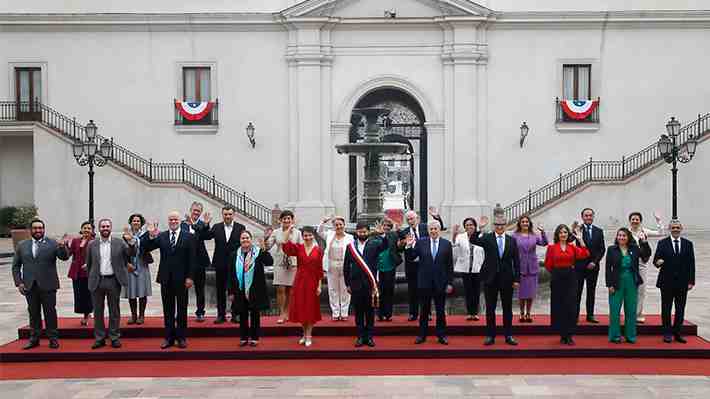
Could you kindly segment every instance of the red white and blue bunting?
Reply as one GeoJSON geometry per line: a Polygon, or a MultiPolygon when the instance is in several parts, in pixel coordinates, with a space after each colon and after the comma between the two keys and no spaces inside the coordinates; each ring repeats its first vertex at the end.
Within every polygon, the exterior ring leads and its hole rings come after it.
{"type": "Polygon", "coordinates": [[[597,108],[598,104],[598,100],[562,100],[561,105],[565,113],[569,118],[577,120],[582,120],[588,117],[597,108]]]}
{"type": "Polygon", "coordinates": [[[214,105],[214,102],[185,102],[175,101],[175,105],[180,114],[186,119],[192,121],[200,120],[210,113],[214,105]]]}

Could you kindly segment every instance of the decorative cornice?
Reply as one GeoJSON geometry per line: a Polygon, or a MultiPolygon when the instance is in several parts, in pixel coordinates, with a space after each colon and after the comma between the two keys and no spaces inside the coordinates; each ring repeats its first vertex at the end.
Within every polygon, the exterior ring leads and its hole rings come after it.
{"type": "Polygon", "coordinates": [[[643,29],[652,28],[661,29],[665,28],[680,29],[705,29],[710,28],[710,10],[648,10],[644,11],[634,10],[625,10],[623,11],[561,11],[537,12],[533,11],[521,12],[511,12],[497,13],[495,21],[491,26],[492,29],[523,29],[568,28],[572,29],[589,28],[643,29]]]}

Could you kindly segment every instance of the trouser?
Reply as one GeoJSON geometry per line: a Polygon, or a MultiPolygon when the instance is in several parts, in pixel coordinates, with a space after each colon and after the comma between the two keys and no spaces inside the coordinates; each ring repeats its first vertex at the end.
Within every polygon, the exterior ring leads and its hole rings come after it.
{"type": "Polygon", "coordinates": [[[442,337],[446,336],[446,319],[445,310],[446,292],[439,293],[432,290],[434,289],[428,289],[426,290],[421,290],[419,301],[421,304],[421,311],[419,319],[419,337],[426,337],[428,334],[428,328],[429,316],[431,312],[431,305],[432,299],[434,300],[436,315],[436,333],[437,337],[442,337]]]}
{"type": "Polygon", "coordinates": [[[594,317],[595,294],[599,271],[598,265],[594,270],[587,269],[586,265],[581,269],[577,269],[577,298],[576,315],[578,319],[581,309],[581,304],[583,287],[586,281],[586,317],[590,318],[594,317]]]}
{"type": "Polygon", "coordinates": [[[608,337],[610,341],[621,338],[620,318],[622,303],[624,310],[624,336],[628,341],[635,342],[637,336],[636,327],[636,319],[637,311],[636,307],[637,293],[637,287],[633,278],[631,271],[623,270],[620,274],[619,285],[613,294],[609,294],[609,302],[610,306],[609,317],[609,328],[608,337]]]}
{"type": "Polygon", "coordinates": [[[378,316],[381,318],[391,318],[393,314],[393,302],[396,277],[396,269],[384,272],[378,272],[379,284],[379,292],[380,296],[379,301],[378,316]]]}
{"type": "Polygon", "coordinates": [[[688,291],[686,286],[679,288],[661,288],[661,298],[662,302],[661,307],[662,311],[661,311],[663,331],[663,335],[667,337],[673,335],[678,336],[681,334],[681,330],[684,320],[684,314],[688,291]],[[671,324],[671,317],[672,307],[675,302],[675,313],[672,327],[671,324]]]}
{"type": "Polygon", "coordinates": [[[646,296],[647,267],[647,265],[639,262],[639,271],[641,278],[643,282],[638,286],[637,303],[637,317],[643,317],[643,312],[644,304],[646,296]]]}
{"type": "Polygon", "coordinates": [[[28,305],[29,320],[31,329],[30,337],[30,341],[38,342],[41,336],[42,324],[42,314],[44,315],[46,334],[49,339],[58,339],[56,304],[56,290],[42,290],[35,282],[26,294],[26,298],[28,305]]]}
{"type": "Polygon", "coordinates": [[[94,313],[94,334],[96,341],[104,341],[107,336],[104,319],[104,313],[105,301],[108,305],[109,321],[109,329],[108,336],[112,342],[119,339],[120,335],[119,327],[120,325],[120,301],[121,287],[117,279],[113,276],[107,277],[101,276],[97,288],[93,291],[94,313]]]}
{"type": "Polygon", "coordinates": [[[478,315],[480,311],[480,294],[481,288],[480,277],[480,273],[463,273],[462,278],[464,289],[465,302],[468,315],[478,315]]]}
{"type": "Polygon", "coordinates": [[[182,285],[171,281],[161,285],[161,296],[163,308],[163,314],[166,338],[170,343],[177,339],[182,340],[186,339],[187,321],[187,312],[188,296],[187,289],[182,285]]]}
{"type": "Polygon", "coordinates": [[[343,267],[342,265],[336,266],[331,264],[328,269],[327,274],[327,280],[330,308],[331,306],[332,317],[348,317],[351,298],[351,295],[347,292],[347,288],[344,280],[343,267]]]}
{"type": "Polygon", "coordinates": [[[194,276],[193,282],[193,286],[195,291],[196,303],[196,309],[195,316],[205,316],[205,286],[206,274],[205,267],[199,267],[194,276]]]}
{"type": "MultiPolygon", "coordinates": [[[[226,317],[227,299],[227,283],[229,278],[228,267],[220,267],[215,270],[216,287],[217,307],[217,311],[218,317],[224,318],[226,317]]],[[[237,313],[234,306],[234,302],[233,300],[230,310],[232,317],[235,318],[237,313]]]]}
{"type": "Polygon", "coordinates": [[[249,339],[254,340],[258,340],[260,335],[260,311],[255,309],[249,309],[245,304],[239,313],[240,327],[240,339],[245,342],[249,339]]]}
{"type": "Polygon", "coordinates": [[[354,293],[352,297],[355,314],[355,318],[358,338],[365,340],[372,339],[374,332],[374,309],[372,306],[372,299],[368,291],[361,293],[354,293]]]}
{"type": "Polygon", "coordinates": [[[551,279],[551,323],[554,330],[558,332],[562,338],[570,338],[574,333],[577,322],[577,317],[576,313],[577,305],[576,300],[577,286],[576,282],[577,276],[573,268],[567,268],[565,269],[553,269],[551,279]]]}
{"type": "Polygon", "coordinates": [[[496,337],[496,311],[498,295],[500,296],[503,313],[504,335],[507,337],[512,336],[512,301],[513,291],[512,282],[506,281],[502,278],[500,273],[498,273],[495,280],[490,284],[484,284],[484,292],[486,304],[486,335],[489,337],[496,337]]]}
{"type": "Polygon", "coordinates": [[[419,303],[418,280],[418,262],[405,262],[405,274],[407,282],[408,292],[409,315],[412,317],[417,318],[419,314],[419,303]]]}

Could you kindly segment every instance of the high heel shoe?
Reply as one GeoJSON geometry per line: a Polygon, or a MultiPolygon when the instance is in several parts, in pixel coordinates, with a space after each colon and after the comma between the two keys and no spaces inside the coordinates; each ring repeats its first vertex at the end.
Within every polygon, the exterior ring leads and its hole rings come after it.
{"type": "Polygon", "coordinates": [[[306,340],[306,338],[305,337],[301,337],[298,342],[299,345],[304,345],[306,340]]]}
{"type": "Polygon", "coordinates": [[[311,338],[306,338],[304,344],[305,347],[310,347],[312,345],[312,341],[311,338]]]}

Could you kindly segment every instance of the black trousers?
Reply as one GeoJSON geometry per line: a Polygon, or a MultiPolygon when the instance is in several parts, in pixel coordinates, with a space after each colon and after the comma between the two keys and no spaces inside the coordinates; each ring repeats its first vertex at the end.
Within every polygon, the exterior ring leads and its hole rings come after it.
{"type": "Polygon", "coordinates": [[[584,268],[576,270],[577,276],[577,294],[576,317],[579,318],[581,309],[582,291],[586,281],[586,318],[594,317],[595,295],[596,288],[599,272],[599,266],[592,270],[587,269],[585,265],[584,268]]]}
{"type": "Polygon", "coordinates": [[[185,287],[171,281],[171,282],[161,285],[161,296],[163,308],[163,314],[165,330],[165,339],[173,343],[176,339],[181,340],[186,339],[187,323],[188,290],[185,287]]]}
{"type": "Polygon", "coordinates": [[[260,311],[255,309],[250,309],[245,305],[239,314],[240,326],[240,339],[245,342],[249,339],[254,340],[258,340],[260,336],[260,311]]]}
{"type": "Polygon", "coordinates": [[[195,291],[196,301],[196,309],[195,316],[205,316],[205,288],[206,272],[204,267],[200,267],[195,273],[193,281],[193,286],[195,291]]]}
{"type": "Polygon", "coordinates": [[[30,336],[30,341],[36,342],[40,339],[42,327],[42,313],[44,316],[46,334],[49,339],[58,339],[56,304],[56,290],[42,290],[35,282],[26,294],[31,331],[30,336]]]}
{"type": "Polygon", "coordinates": [[[396,270],[394,269],[387,272],[378,272],[379,284],[379,292],[380,296],[379,301],[378,316],[381,318],[391,318],[393,314],[393,302],[396,277],[396,270]]]}
{"type": "Polygon", "coordinates": [[[513,290],[512,283],[501,278],[501,274],[498,273],[495,280],[490,284],[484,284],[484,292],[486,304],[486,335],[489,337],[496,337],[496,311],[498,296],[500,295],[503,313],[504,337],[512,336],[512,302],[513,290]]]}
{"type": "Polygon", "coordinates": [[[374,334],[374,309],[372,306],[372,299],[369,292],[354,292],[351,298],[351,302],[353,306],[355,314],[355,318],[357,329],[358,338],[365,340],[372,338],[374,334]]]}
{"type": "Polygon", "coordinates": [[[468,315],[478,315],[480,311],[480,296],[481,290],[480,273],[462,273],[462,278],[464,289],[465,302],[468,315]]]}
{"type": "Polygon", "coordinates": [[[577,272],[570,268],[565,269],[553,269],[551,279],[551,324],[554,330],[558,332],[562,338],[569,338],[574,334],[577,323],[577,302],[575,302],[577,292],[577,272]]]}
{"type": "Polygon", "coordinates": [[[409,315],[417,318],[419,314],[419,305],[418,278],[418,262],[405,262],[405,274],[407,282],[408,289],[408,293],[409,315]]]}
{"type": "Polygon", "coordinates": [[[667,288],[661,289],[661,298],[662,302],[661,307],[661,311],[663,331],[665,337],[673,335],[678,336],[680,335],[682,326],[684,321],[684,314],[688,291],[686,286],[679,288],[667,288]],[[673,304],[675,304],[675,311],[673,323],[671,326],[671,316],[673,304]]]}
{"type": "Polygon", "coordinates": [[[420,290],[419,300],[421,304],[421,313],[419,319],[419,337],[426,337],[428,334],[428,330],[429,316],[431,312],[431,302],[434,301],[436,314],[436,333],[437,337],[442,337],[446,336],[446,317],[445,312],[446,292],[438,292],[431,290],[420,290]]]}
{"type": "Polygon", "coordinates": [[[74,313],[87,315],[93,313],[93,303],[92,294],[88,287],[88,278],[84,277],[82,277],[72,280],[72,284],[74,297],[74,313]]]}
{"type": "MultiPolygon", "coordinates": [[[[228,269],[226,266],[223,268],[216,268],[216,285],[217,305],[218,317],[226,318],[227,296],[227,284],[229,276],[228,269]]],[[[232,317],[235,318],[237,314],[233,300],[230,310],[232,317]]]]}

